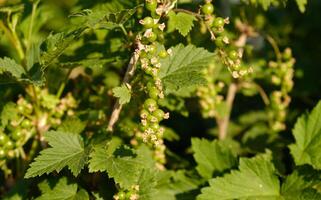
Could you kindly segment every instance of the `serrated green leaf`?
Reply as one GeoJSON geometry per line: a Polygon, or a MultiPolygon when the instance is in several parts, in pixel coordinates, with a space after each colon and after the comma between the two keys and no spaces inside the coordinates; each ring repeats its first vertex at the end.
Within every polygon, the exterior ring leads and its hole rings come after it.
{"type": "Polygon", "coordinates": [[[43,174],[48,174],[54,171],[60,172],[63,168],[67,166],[76,177],[84,166],[87,160],[87,151],[84,146],[82,139],[80,136],[72,133],[56,131],[50,131],[45,134],[45,137],[51,147],[47,149],[42,150],[39,156],[36,157],[34,162],[30,164],[30,167],[27,171],[25,178],[29,178],[42,175],[43,174]]]}
{"type": "Polygon", "coordinates": [[[120,3],[116,1],[117,2],[106,3],[92,10],[86,9],[81,12],[73,14],[73,16],[75,16],[80,17],[84,19],[84,23],[87,27],[92,28],[94,29],[99,28],[111,29],[118,28],[124,24],[129,20],[139,7],[143,6],[142,5],[138,5],[138,6],[131,9],[123,9],[123,7],[120,3]]]}
{"type": "MultiPolygon", "coordinates": [[[[285,200],[296,200],[305,199],[306,194],[307,195],[311,195],[310,192],[314,193],[314,192],[310,190],[319,183],[320,183],[321,179],[321,173],[310,168],[313,168],[308,166],[304,166],[295,170],[292,174],[287,177],[282,185],[281,190],[282,196],[283,196],[285,200]]],[[[319,194],[320,198],[321,194],[319,194]]]]}
{"type": "Polygon", "coordinates": [[[62,124],[58,127],[57,131],[64,132],[72,133],[76,134],[80,134],[85,128],[86,127],[86,123],[81,121],[79,118],[74,117],[72,118],[68,118],[62,122],[62,124]]]}
{"type": "Polygon", "coordinates": [[[275,169],[271,161],[271,154],[269,153],[267,154],[259,155],[255,157],[250,159],[246,158],[241,158],[240,163],[239,170],[234,170],[229,174],[228,174],[223,177],[215,178],[209,181],[210,186],[202,189],[202,194],[198,196],[198,200],[221,200],[244,199],[270,199],[268,200],[278,199],[280,196],[280,184],[278,178],[275,174],[275,169]]]}
{"type": "Polygon", "coordinates": [[[289,145],[290,150],[296,164],[297,165],[309,164],[313,166],[313,167],[317,169],[321,169],[321,153],[320,155],[321,143],[321,100],[310,114],[301,116],[297,121],[292,132],[294,136],[295,140],[295,144],[289,145]]]}
{"type": "Polygon", "coordinates": [[[195,199],[196,196],[198,192],[197,190],[200,184],[204,183],[203,182],[202,180],[198,178],[198,175],[190,174],[186,171],[182,170],[176,171],[172,171],[166,170],[168,171],[163,171],[158,174],[157,184],[155,193],[154,198],[153,200],[162,200],[166,199],[167,200],[186,199],[190,200],[195,199]]]}
{"type": "Polygon", "coordinates": [[[172,55],[161,61],[162,66],[160,70],[160,77],[163,83],[165,89],[165,93],[168,94],[172,93],[175,94],[179,94],[179,91],[189,87],[194,86],[205,84],[206,82],[201,72],[201,69],[207,66],[208,63],[214,58],[214,54],[209,52],[202,48],[198,48],[192,45],[184,46],[180,44],[172,49],[172,55]]]}
{"type": "Polygon", "coordinates": [[[123,157],[117,158],[107,153],[108,151],[106,145],[101,144],[94,147],[90,155],[89,166],[89,172],[96,172],[100,171],[102,172],[106,171],[111,178],[114,178],[115,182],[120,184],[123,188],[130,188],[137,180],[139,173],[140,165],[131,157],[123,157]]]}
{"type": "Polygon", "coordinates": [[[237,160],[230,149],[226,146],[222,142],[215,140],[211,142],[207,140],[203,139],[193,138],[192,141],[192,148],[194,152],[193,156],[197,163],[198,164],[196,168],[200,175],[207,179],[212,178],[214,173],[220,173],[226,170],[231,168],[237,164],[237,160]]]}
{"type": "Polygon", "coordinates": [[[296,2],[298,6],[301,13],[304,13],[306,9],[306,6],[308,2],[307,0],[296,0],[296,2]]]}
{"type": "Polygon", "coordinates": [[[143,169],[142,171],[141,169],[139,176],[138,175],[138,180],[135,184],[139,186],[139,199],[142,200],[153,200],[154,198],[156,182],[156,174],[154,170],[150,169],[143,169]]]}
{"type": "Polygon", "coordinates": [[[42,188],[47,188],[44,190],[42,190],[42,195],[39,197],[35,199],[38,200],[89,200],[89,196],[87,192],[83,189],[78,190],[78,185],[76,184],[68,184],[67,179],[68,178],[62,177],[53,188],[50,188],[49,183],[45,183],[43,184],[48,186],[42,186],[42,188]]]}
{"type": "Polygon", "coordinates": [[[7,57],[3,57],[5,58],[0,58],[0,74],[7,73],[8,73],[14,77],[14,78],[21,79],[22,75],[26,74],[25,73],[25,69],[20,65],[16,63],[17,62],[12,59],[7,57]]]}
{"type": "Polygon", "coordinates": [[[87,27],[82,27],[69,32],[63,32],[48,36],[41,46],[42,50],[40,59],[42,67],[42,69],[44,69],[49,66],[52,62],[62,54],[66,48],[70,46],[73,42],[79,38],[86,28],[87,27]]]}
{"type": "MultiPolygon", "coordinates": [[[[138,182],[141,171],[145,168],[153,169],[154,162],[151,162],[152,158],[150,153],[148,153],[144,147],[138,149],[137,151],[138,155],[135,157],[131,155],[115,156],[107,146],[111,144],[107,144],[101,143],[103,144],[96,145],[90,155],[89,166],[89,171],[92,172],[98,172],[98,171],[102,172],[106,171],[109,177],[114,178],[115,182],[119,184],[122,187],[127,189],[138,182]]],[[[118,151],[116,150],[114,153],[118,151]]]]}
{"type": "Polygon", "coordinates": [[[196,20],[195,16],[191,15],[186,13],[180,12],[176,14],[174,12],[170,12],[168,16],[169,16],[168,29],[169,32],[173,31],[175,29],[183,36],[185,37],[192,29],[194,25],[194,23],[192,23],[196,20]]]}
{"type": "Polygon", "coordinates": [[[115,58],[110,58],[106,59],[102,58],[93,58],[81,60],[82,61],[68,62],[60,63],[61,66],[68,68],[73,68],[81,66],[84,67],[96,68],[100,68],[104,66],[106,64],[114,62],[118,60],[119,58],[117,57],[113,57],[115,58]]]}
{"type": "Polygon", "coordinates": [[[117,87],[112,90],[113,91],[113,95],[118,98],[119,98],[119,103],[123,105],[124,104],[129,103],[131,98],[131,91],[124,85],[117,87]]]}

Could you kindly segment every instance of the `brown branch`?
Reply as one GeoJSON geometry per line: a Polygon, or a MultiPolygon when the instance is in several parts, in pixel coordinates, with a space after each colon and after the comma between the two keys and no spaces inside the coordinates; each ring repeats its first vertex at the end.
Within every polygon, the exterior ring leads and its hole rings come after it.
{"type": "MultiPolygon", "coordinates": [[[[137,51],[135,51],[129,62],[126,73],[123,80],[123,84],[128,85],[129,85],[130,80],[133,76],[135,72],[136,67],[139,57],[139,50],[137,51]]],[[[118,121],[119,117],[119,116],[123,106],[124,105],[120,104],[119,99],[117,99],[112,112],[108,125],[107,130],[108,131],[112,132],[115,124],[118,121]]]]}
{"type": "Polygon", "coordinates": [[[231,83],[229,87],[227,95],[226,102],[228,108],[228,112],[223,118],[219,119],[217,119],[218,126],[219,130],[219,139],[222,140],[226,138],[227,136],[228,126],[230,118],[231,112],[233,105],[234,100],[238,89],[238,87],[236,83],[231,83]]]}

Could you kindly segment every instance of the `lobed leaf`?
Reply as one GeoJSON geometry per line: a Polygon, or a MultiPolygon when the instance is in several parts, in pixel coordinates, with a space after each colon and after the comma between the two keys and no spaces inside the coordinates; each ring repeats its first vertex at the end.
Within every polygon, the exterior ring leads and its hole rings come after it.
{"type": "Polygon", "coordinates": [[[85,164],[87,160],[87,151],[84,146],[82,139],[79,135],[73,133],[57,131],[50,131],[45,134],[45,137],[51,147],[47,149],[42,150],[39,156],[36,157],[34,162],[30,164],[30,167],[27,171],[25,178],[29,178],[42,175],[46,173],[47,174],[54,171],[60,172],[66,165],[70,169],[74,176],[78,175],[85,164]]]}
{"type": "Polygon", "coordinates": [[[202,189],[202,194],[198,196],[199,200],[215,200],[250,199],[278,199],[280,195],[280,184],[278,178],[275,174],[275,169],[271,161],[271,154],[269,153],[267,154],[259,155],[251,159],[247,158],[241,158],[240,163],[239,170],[234,170],[229,174],[228,174],[223,177],[214,178],[209,181],[210,186],[202,189]]]}
{"type": "Polygon", "coordinates": [[[165,89],[165,93],[168,94],[172,93],[179,95],[179,92],[190,87],[205,84],[206,82],[200,70],[207,66],[210,61],[214,58],[214,54],[209,52],[202,48],[198,48],[192,45],[184,46],[180,44],[172,49],[172,55],[161,61],[162,66],[159,75],[163,83],[165,89]]]}
{"type": "Polygon", "coordinates": [[[289,146],[292,155],[294,159],[296,165],[310,164],[317,169],[321,169],[321,156],[320,152],[321,146],[321,100],[317,105],[312,111],[309,115],[304,115],[299,118],[296,123],[293,130],[293,134],[295,139],[295,143],[290,145],[289,146]]]}
{"type": "Polygon", "coordinates": [[[197,167],[196,168],[200,175],[205,178],[208,179],[212,178],[214,173],[220,172],[220,173],[226,170],[231,168],[237,164],[237,159],[233,154],[230,148],[225,145],[220,141],[215,140],[211,142],[207,140],[203,139],[194,138],[192,141],[192,148],[194,152],[193,156],[197,163],[197,167]]]}

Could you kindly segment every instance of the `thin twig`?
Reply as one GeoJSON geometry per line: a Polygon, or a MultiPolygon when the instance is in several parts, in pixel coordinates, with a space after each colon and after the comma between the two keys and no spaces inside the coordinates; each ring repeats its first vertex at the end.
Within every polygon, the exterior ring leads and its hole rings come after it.
{"type": "MultiPolygon", "coordinates": [[[[139,58],[139,50],[137,51],[135,51],[129,62],[126,73],[124,77],[123,82],[126,85],[128,85],[135,72],[137,63],[139,58]]],[[[117,99],[112,112],[108,125],[107,130],[108,131],[112,132],[115,124],[118,121],[119,117],[119,116],[123,106],[120,104],[119,99],[117,99]]]]}
{"type": "Polygon", "coordinates": [[[267,40],[271,45],[274,50],[276,56],[278,61],[280,61],[282,58],[282,56],[279,48],[274,38],[269,35],[267,35],[266,38],[267,40]]]}
{"type": "Polygon", "coordinates": [[[237,84],[235,83],[231,83],[228,90],[226,102],[228,108],[228,112],[227,113],[223,118],[219,119],[217,119],[218,126],[219,130],[219,139],[222,140],[226,138],[227,136],[228,126],[230,117],[233,104],[238,88],[237,84]]]}

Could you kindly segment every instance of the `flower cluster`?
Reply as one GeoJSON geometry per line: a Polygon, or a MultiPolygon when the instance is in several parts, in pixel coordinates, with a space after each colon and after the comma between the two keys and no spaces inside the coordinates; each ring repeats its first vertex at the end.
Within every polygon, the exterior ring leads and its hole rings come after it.
{"type": "Polygon", "coordinates": [[[114,196],[114,200],[138,200],[139,198],[139,185],[135,185],[130,188],[132,189],[126,190],[121,190],[115,195],[114,196]]]}
{"type": "Polygon", "coordinates": [[[210,64],[209,67],[204,70],[204,76],[206,77],[207,81],[207,85],[199,87],[197,90],[196,95],[197,95],[199,99],[199,103],[201,107],[202,116],[205,118],[212,118],[217,117],[217,108],[224,100],[224,98],[220,93],[223,89],[225,85],[223,82],[217,81],[216,81],[214,73],[215,71],[216,66],[214,64],[210,64]]]}
{"type": "Polygon", "coordinates": [[[205,22],[210,30],[212,37],[218,50],[218,54],[220,57],[223,64],[227,66],[233,77],[234,78],[239,78],[244,76],[247,74],[253,72],[251,67],[248,68],[241,65],[241,61],[243,54],[242,50],[232,46],[230,40],[225,31],[225,25],[230,23],[229,18],[225,18],[219,17],[214,14],[214,7],[211,2],[211,0],[205,0],[205,4],[201,7],[202,12],[205,16],[205,22]]]}
{"type": "Polygon", "coordinates": [[[33,106],[31,100],[22,96],[19,97],[16,104],[7,104],[5,108],[6,115],[9,115],[2,122],[6,121],[6,124],[1,124],[0,131],[0,160],[4,160],[16,157],[25,156],[22,148],[30,138],[35,137],[38,132],[40,136],[51,127],[54,127],[60,124],[63,117],[66,116],[72,116],[74,113],[73,109],[78,105],[71,94],[67,94],[64,98],[60,99],[57,97],[48,93],[48,90],[43,90],[37,87],[33,93],[29,93],[36,96],[37,100],[37,106],[33,106]]]}
{"type": "Polygon", "coordinates": [[[270,105],[268,109],[269,113],[269,119],[270,125],[273,131],[280,131],[286,128],[284,123],[286,116],[287,109],[290,103],[291,99],[289,95],[293,87],[293,81],[294,71],[293,67],[295,63],[295,59],[292,56],[291,49],[287,48],[280,57],[277,62],[273,61],[269,62],[269,71],[271,75],[271,80],[272,84],[279,88],[279,89],[272,92],[270,96],[270,105]]]}
{"type": "Polygon", "coordinates": [[[171,49],[167,50],[161,47],[161,43],[163,42],[163,32],[165,28],[165,24],[160,22],[162,14],[166,14],[171,4],[161,3],[156,0],[146,0],[145,7],[150,11],[151,15],[146,17],[139,22],[144,26],[144,31],[140,39],[141,43],[139,49],[140,53],[139,58],[140,67],[144,74],[144,76],[147,80],[147,83],[144,87],[147,97],[140,112],[141,124],[140,131],[137,132],[136,137],[140,138],[144,142],[152,146],[154,152],[154,156],[161,170],[165,161],[165,147],[163,139],[164,128],[159,125],[162,120],[169,118],[169,113],[166,113],[158,107],[158,100],[164,98],[163,86],[160,77],[159,79],[159,74],[161,66],[160,59],[165,58],[171,54],[171,49]]]}

